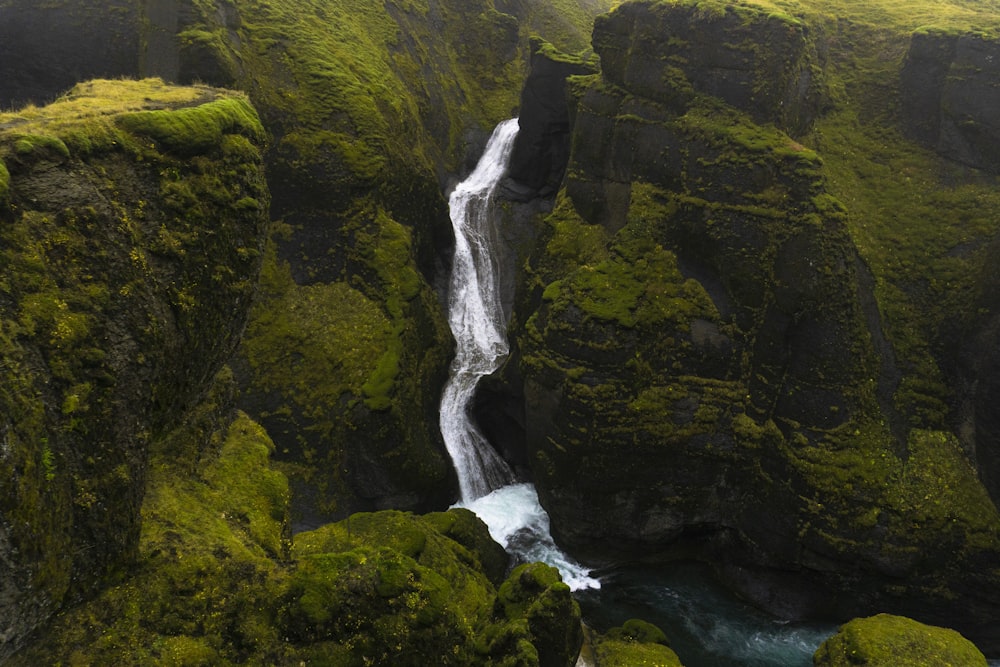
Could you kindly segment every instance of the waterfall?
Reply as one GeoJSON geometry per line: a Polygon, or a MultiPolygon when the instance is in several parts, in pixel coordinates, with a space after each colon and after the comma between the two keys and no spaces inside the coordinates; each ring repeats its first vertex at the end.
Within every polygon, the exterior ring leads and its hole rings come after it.
{"type": "Polygon", "coordinates": [[[509,353],[499,280],[497,217],[494,213],[493,194],[504,174],[518,129],[517,118],[501,122],[491,135],[484,153],[472,174],[455,188],[449,199],[450,212],[455,238],[455,248],[448,300],[450,326],[456,342],[456,355],[450,369],[450,377],[444,388],[440,408],[440,429],[460,482],[461,500],[459,505],[474,511],[488,526],[492,537],[520,560],[545,562],[559,569],[563,579],[572,589],[599,588],[600,584],[587,570],[559,550],[550,534],[548,515],[540,505],[535,488],[530,484],[517,482],[513,473],[469,417],[469,406],[479,380],[497,369],[509,353]]]}
{"type": "Polygon", "coordinates": [[[491,136],[484,153],[472,174],[455,188],[449,199],[450,212],[455,238],[455,247],[449,294],[449,323],[456,342],[456,356],[452,363],[450,377],[443,391],[440,410],[440,429],[458,475],[462,502],[470,502],[514,481],[514,475],[470,419],[468,413],[469,404],[480,379],[496,370],[509,352],[506,336],[506,325],[500,300],[498,265],[493,249],[496,242],[496,229],[492,195],[504,173],[518,128],[517,119],[510,119],[498,125],[491,136]]]}

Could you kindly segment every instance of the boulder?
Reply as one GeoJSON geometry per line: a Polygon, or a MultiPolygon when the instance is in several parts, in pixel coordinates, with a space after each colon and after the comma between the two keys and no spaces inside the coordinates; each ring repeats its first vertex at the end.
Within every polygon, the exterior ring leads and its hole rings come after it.
{"type": "Polygon", "coordinates": [[[823,643],[815,653],[814,662],[816,667],[844,667],[856,665],[866,665],[870,667],[890,667],[903,664],[916,667],[932,667],[942,665],[961,665],[965,667],[986,667],[986,658],[972,643],[953,630],[925,625],[904,617],[880,614],[872,617],[855,619],[840,627],[837,633],[823,643]]]}

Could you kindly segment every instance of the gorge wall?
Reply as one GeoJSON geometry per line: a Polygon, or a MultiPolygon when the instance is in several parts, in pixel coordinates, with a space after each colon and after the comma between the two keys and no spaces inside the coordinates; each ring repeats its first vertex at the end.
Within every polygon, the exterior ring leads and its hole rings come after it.
{"type": "MultiPolygon", "coordinates": [[[[519,367],[506,369],[509,396],[521,396],[528,462],[558,539],[576,552],[606,559],[695,556],[715,563],[721,576],[747,596],[787,617],[858,613],[886,608],[960,629],[985,646],[997,647],[997,608],[988,600],[1000,582],[983,564],[1000,550],[1000,516],[978,476],[991,477],[988,456],[974,458],[959,438],[961,382],[948,383],[960,369],[949,351],[955,347],[987,348],[946,321],[962,317],[990,260],[984,252],[965,252],[950,294],[937,305],[951,315],[924,309],[936,286],[919,283],[874,250],[863,226],[882,222],[858,201],[878,180],[847,184],[837,151],[824,152],[831,135],[847,145],[860,172],[859,141],[868,131],[863,125],[844,130],[842,111],[855,103],[904,148],[917,111],[887,118],[869,95],[886,81],[844,75],[834,45],[844,27],[787,15],[730,4],[631,3],[597,19],[593,42],[601,63],[601,75],[571,78],[571,147],[566,179],[527,266],[518,311],[519,367]]],[[[893,49],[910,50],[908,65],[894,71],[904,107],[912,92],[923,35],[900,34],[893,49]]],[[[990,135],[988,114],[935,98],[943,127],[954,125],[952,117],[983,118],[978,130],[990,135]]],[[[983,249],[998,232],[978,210],[963,230],[983,249]]],[[[953,101],[982,86],[976,73],[964,82],[949,74],[942,96],[953,101]]],[[[992,168],[956,154],[958,137],[944,128],[932,147],[946,158],[992,168]]],[[[949,176],[979,192],[989,192],[990,175],[955,167],[949,176]]],[[[919,227],[902,246],[924,244],[919,227]]],[[[897,195],[888,189],[871,195],[872,201],[897,195]]],[[[973,69],[944,58],[943,68],[973,69]]],[[[949,191],[953,184],[923,185],[949,191]]]]}
{"type": "Polygon", "coordinates": [[[150,444],[200,399],[214,375],[235,349],[247,320],[268,230],[268,197],[260,152],[264,131],[245,97],[208,88],[174,89],[152,80],[134,83],[99,81],[74,87],[57,106],[0,115],[0,236],[2,240],[2,362],[6,371],[0,405],[3,446],[0,450],[0,560],[4,565],[0,596],[4,655],[62,605],[91,595],[134,565],[150,444]]]}
{"type": "Polygon", "coordinates": [[[0,553],[3,656],[62,606],[98,596],[67,611],[14,662],[214,662],[385,661],[421,665],[423,647],[470,663],[572,664],[579,646],[579,610],[552,571],[534,565],[513,572],[481,523],[460,510],[418,518],[394,510],[439,510],[455,498],[455,482],[436,428],[437,400],[452,348],[439,301],[450,241],[443,191],[469,167],[493,124],[520,109],[525,135],[507,189],[516,200],[557,191],[554,199],[509,205],[510,272],[515,354],[481,401],[504,450],[535,481],[561,543],[594,560],[697,558],[710,561],[733,588],[787,618],[888,609],[958,629],[997,651],[1000,519],[987,491],[1000,489],[995,405],[997,208],[991,35],[831,16],[807,2],[786,14],[722,2],[629,2],[597,21],[590,44],[590,17],[611,5],[594,0],[253,2],[162,0],[122,3],[0,1],[0,102],[60,100],[50,107],[0,116],[3,356],[0,553]],[[243,89],[246,95],[158,84],[96,83],[66,91],[81,77],[149,74],[243,89]]]}

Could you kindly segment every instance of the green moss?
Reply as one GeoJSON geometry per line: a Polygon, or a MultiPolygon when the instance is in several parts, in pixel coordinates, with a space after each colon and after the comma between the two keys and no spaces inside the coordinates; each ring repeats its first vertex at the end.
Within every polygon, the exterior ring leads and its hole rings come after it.
{"type": "Polygon", "coordinates": [[[10,181],[10,174],[2,159],[0,162],[0,201],[6,198],[9,189],[10,181]]]}
{"type": "MultiPolygon", "coordinates": [[[[288,487],[284,477],[270,468],[268,457],[273,446],[261,427],[239,413],[228,422],[226,404],[232,378],[222,375],[210,399],[161,445],[150,469],[141,546],[142,564],[127,580],[61,616],[40,641],[18,656],[12,664],[69,662],[91,664],[291,664],[314,659],[349,665],[378,664],[425,665],[428,654],[444,665],[484,664],[494,656],[500,663],[511,658],[513,648],[496,646],[494,654],[480,639],[495,634],[493,614],[496,591],[479,566],[478,553],[440,532],[431,521],[398,511],[356,515],[343,522],[298,535],[290,550],[287,519],[288,487]]],[[[470,544],[490,541],[485,524],[468,522],[464,510],[448,521],[450,512],[438,516],[437,523],[463,525],[470,544]]],[[[563,622],[579,625],[578,612],[563,622]]]]}
{"type": "Polygon", "coordinates": [[[625,251],[621,255],[592,267],[584,267],[567,282],[556,281],[546,289],[544,296],[547,300],[555,301],[561,298],[570,298],[592,317],[615,322],[627,327],[657,325],[667,320],[685,322],[693,316],[713,317],[711,302],[699,284],[693,281],[685,282],[677,269],[674,255],[655,247],[637,257],[625,251]],[[569,291],[571,295],[564,296],[563,291],[569,291]]]}
{"type": "Polygon", "coordinates": [[[220,145],[224,134],[243,134],[258,142],[263,142],[264,131],[256,112],[245,98],[233,97],[207,103],[197,107],[168,111],[143,111],[122,115],[118,122],[129,132],[154,139],[167,150],[186,156],[201,153],[220,145]]]}
{"type": "Polygon", "coordinates": [[[20,555],[13,570],[36,573],[14,606],[27,617],[41,619],[68,599],[92,596],[136,559],[139,536],[139,507],[151,438],[175,420],[231,350],[255,284],[269,198],[263,182],[259,149],[248,142],[242,154],[228,157],[217,148],[191,162],[158,152],[148,139],[132,135],[114,125],[120,113],[152,108],[166,109],[224,98],[228,94],[207,88],[176,88],[155,80],[81,83],[53,105],[1,114],[0,149],[5,165],[18,165],[13,175],[4,169],[6,206],[0,211],[0,297],[3,325],[0,363],[10,371],[9,386],[21,395],[4,397],[2,409],[9,417],[13,452],[0,482],[4,519],[17,526],[10,539],[20,555]],[[179,211],[173,209],[170,186],[182,187],[187,196],[179,211]],[[258,200],[254,210],[232,206],[244,197],[258,200]],[[129,391],[126,421],[117,396],[129,391]]]}
{"type": "Polygon", "coordinates": [[[68,158],[70,154],[69,150],[64,142],[60,139],[56,137],[47,135],[15,135],[13,145],[15,152],[18,156],[25,157],[29,156],[38,151],[50,151],[64,158],[68,158]]]}
{"type": "Polygon", "coordinates": [[[912,429],[908,442],[908,457],[904,465],[898,488],[898,502],[905,516],[927,534],[945,535],[957,524],[961,525],[966,549],[992,549],[1000,542],[1000,517],[983,486],[979,483],[977,474],[954,435],[946,432],[912,429]]]}
{"type": "Polygon", "coordinates": [[[620,639],[605,638],[600,640],[595,649],[595,653],[600,665],[611,667],[681,667],[682,663],[676,653],[668,647],[660,644],[620,639]]]}
{"type": "Polygon", "coordinates": [[[932,0],[922,0],[904,5],[894,2],[881,2],[858,5],[848,0],[836,0],[832,2],[822,2],[818,0],[797,0],[790,2],[779,0],[748,0],[747,4],[764,8],[777,13],[792,12],[798,20],[814,21],[834,17],[863,25],[890,27],[901,32],[910,32],[918,29],[968,32],[972,31],[995,35],[998,28],[994,11],[988,4],[973,4],[932,0]]]}
{"type": "Polygon", "coordinates": [[[976,647],[954,630],[930,626],[902,617],[882,614],[868,618],[855,619],[842,626],[836,634],[821,645],[814,656],[816,667],[835,667],[862,664],[874,667],[886,667],[903,664],[924,667],[943,665],[986,666],[986,659],[976,647]]]}
{"type": "MultiPolygon", "coordinates": [[[[384,367],[392,335],[391,323],[377,303],[343,282],[299,287],[292,282],[288,265],[269,253],[263,276],[264,298],[257,303],[244,345],[249,360],[264,390],[276,391],[304,409],[319,423],[334,428],[330,421],[342,397],[356,401],[366,394],[365,388],[389,374],[384,367]]],[[[395,376],[394,371],[389,377],[389,383],[395,376]]]]}
{"type": "Polygon", "coordinates": [[[168,448],[155,457],[149,471],[149,487],[143,510],[140,563],[127,581],[106,589],[96,600],[72,609],[53,623],[46,640],[17,656],[14,665],[56,662],[120,664],[225,664],[258,654],[265,662],[282,661],[281,639],[274,628],[274,604],[282,578],[276,565],[288,555],[287,509],[288,489],[284,477],[270,470],[268,459],[272,445],[260,427],[241,414],[213,435],[211,429],[225,406],[211,405],[191,425],[172,434],[170,445],[193,454],[174,461],[168,448]]]}

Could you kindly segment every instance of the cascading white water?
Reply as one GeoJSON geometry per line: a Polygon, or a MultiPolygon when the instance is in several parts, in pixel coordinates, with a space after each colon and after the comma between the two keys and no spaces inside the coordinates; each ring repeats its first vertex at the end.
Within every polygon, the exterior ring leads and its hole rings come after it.
{"type": "Polygon", "coordinates": [[[450,214],[456,240],[449,294],[449,323],[457,345],[449,379],[443,391],[440,410],[440,429],[458,475],[462,501],[470,502],[514,481],[514,474],[489,444],[468,415],[468,406],[479,380],[497,369],[509,352],[506,336],[506,328],[499,293],[497,263],[493,249],[496,233],[494,217],[491,213],[493,193],[503,176],[518,128],[517,119],[510,119],[498,125],[491,136],[484,153],[472,174],[455,188],[449,199],[450,214]]]}
{"type": "Polygon", "coordinates": [[[494,539],[523,560],[545,562],[559,569],[565,582],[573,589],[599,588],[599,581],[589,576],[589,571],[561,552],[549,533],[549,518],[539,503],[534,487],[526,483],[515,484],[515,476],[470,419],[468,409],[479,380],[497,369],[509,352],[506,336],[506,324],[501,299],[497,258],[498,236],[493,206],[493,194],[504,174],[518,129],[517,118],[500,123],[491,136],[484,153],[472,174],[456,187],[449,200],[455,247],[449,295],[449,321],[456,344],[456,353],[442,397],[440,409],[440,430],[459,477],[462,506],[472,510],[487,524],[494,539]]]}

